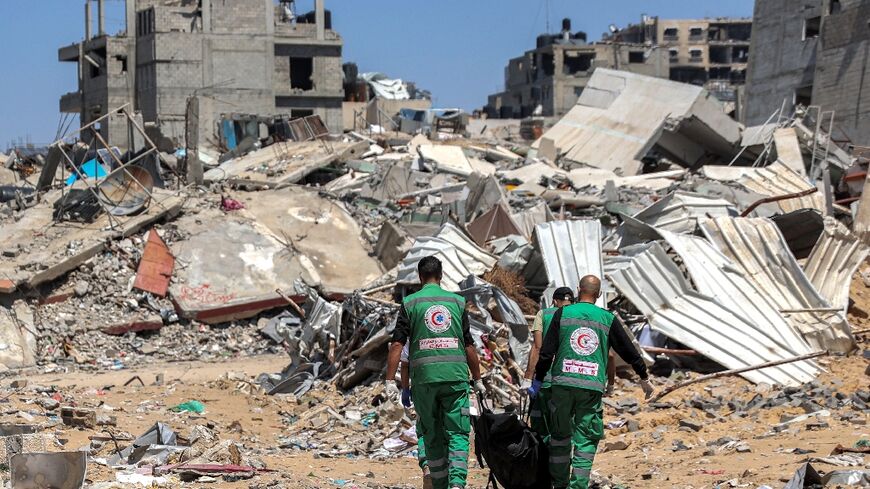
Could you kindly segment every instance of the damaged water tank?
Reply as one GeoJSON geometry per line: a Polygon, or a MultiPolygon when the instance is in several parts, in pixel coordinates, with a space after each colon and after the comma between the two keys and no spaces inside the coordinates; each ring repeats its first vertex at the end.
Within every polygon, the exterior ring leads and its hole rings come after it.
{"type": "Polygon", "coordinates": [[[562,21],[562,28],[559,34],[543,34],[537,37],[536,48],[540,49],[547,46],[560,43],[567,44],[585,44],[587,41],[587,34],[582,31],[571,33],[572,23],[570,18],[564,18],[562,21]]]}

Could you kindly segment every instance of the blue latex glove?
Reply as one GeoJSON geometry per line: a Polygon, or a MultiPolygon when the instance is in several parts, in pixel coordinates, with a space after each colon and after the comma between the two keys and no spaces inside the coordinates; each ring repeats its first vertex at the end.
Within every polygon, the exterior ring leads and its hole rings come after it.
{"type": "Polygon", "coordinates": [[[542,386],[542,382],[536,379],[532,381],[531,387],[528,388],[529,397],[533,399],[536,398],[539,393],[542,386]]]}
{"type": "Polygon", "coordinates": [[[401,393],[401,401],[402,405],[406,408],[410,408],[412,404],[411,395],[411,390],[412,389],[408,388],[407,389],[403,389],[401,393]]]}

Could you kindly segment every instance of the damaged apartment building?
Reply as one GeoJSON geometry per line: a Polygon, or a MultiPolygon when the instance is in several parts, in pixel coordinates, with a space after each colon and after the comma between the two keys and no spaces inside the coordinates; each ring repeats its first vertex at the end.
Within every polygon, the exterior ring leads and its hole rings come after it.
{"type": "Polygon", "coordinates": [[[870,0],[756,0],[753,22],[757,28],[753,38],[746,93],[746,108],[744,122],[748,125],[764,124],[782,109],[782,116],[787,117],[794,112],[795,106],[815,106],[826,115],[821,118],[827,131],[833,118],[833,136],[839,142],[860,145],[870,145],[870,5],[870,0]]]}
{"type": "Polygon", "coordinates": [[[538,37],[536,48],[510,60],[505,70],[505,91],[489,96],[485,111],[490,118],[524,118],[532,115],[553,116],[563,116],[573,107],[596,68],[609,68],[657,77],[668,77],[667,51],[638,44],[617,42],[588,43],[585,32],[572,32],[570,19],[564,19],[560,34],[545,34],[538,37]]]}
{"type": "MultiPolygon", "coordinates": [[[[212,138],[223,113],[247,113],[265,115],[285,115],[293,118],[317,114],[330,127],[341,128],[343,92],[342,57],[343,40],[331,27],[331,13],[324,8],[323,0],[314,1],[314,12],[297,15],[295,2],[262,0],[125,0],[126,31],[110,36],[105,29],[105,0],[85,0],[85,40],[59,49],[59,61],[78,63],[78,91],[64,95],[60,101],[61,112],[79,114],[82,127],[126,104],[130,109],[141,112],[146,128],[162,148],[176,148],[185,144],[186,114],[192,97],[197,98],[199,135],[212,138]],[[94,13],[97,18],[97,30],[92,30],[94,13]]],[[[129,128],[120,115],[100,127],[100,132],[113,146],[126,147],[129,128]]]]}
{"type": "Polygon", "coordinates": [[[611,28],[612,33],[606,39],[616,42],[626,42],[657,46],[666,49],[669,63],[669,79],[702,86],[726,105],[727,112],[737,109],[738,88],[745,84],[752,32],[752,20],[741,18],[690,19],[665,19],[644,15],[639,24],[632,24],[622,29],[611,28]]]}

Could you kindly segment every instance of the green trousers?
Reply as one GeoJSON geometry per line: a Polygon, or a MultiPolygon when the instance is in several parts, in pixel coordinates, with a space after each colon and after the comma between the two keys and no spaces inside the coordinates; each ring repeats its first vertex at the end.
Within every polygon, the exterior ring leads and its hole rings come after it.
{"type": "Polygon", "coordinates": [[[412,390],[412,396],[418,418],[418,436],[424,439],[425,455],[429,467],[434,489],[447,489],[455,486],[465,488],[468,470],[470,419],[469,383],[464,382],[446,382],[426,384],[412,390]]]}
{"type": "Polygon", "coordinates": [[[425,469],[428,465],[426,458],[426,453],[425,448],[424,439],[420,432],[420,426],[418,421],[417,425],[418,447],[418,463],[421,469],[425,469]]]}
{"type": "Polygon", "coordinates": [[[595,391],[572,387],[555,386],[551,387],[550,447],[550,471],[554,488],[587,489],[589,485],[592,466],[599,441],[603,438],[602,394],[595,391]]]}
{"type": "Polygon", "coordinates": [[[546,441],[549,439],[551,422],[550,417],[550,411],[551,387],[546,387],[541,389],[536,397],[531,401],[529,417],[530,417],[530,427],[546,441]]]}

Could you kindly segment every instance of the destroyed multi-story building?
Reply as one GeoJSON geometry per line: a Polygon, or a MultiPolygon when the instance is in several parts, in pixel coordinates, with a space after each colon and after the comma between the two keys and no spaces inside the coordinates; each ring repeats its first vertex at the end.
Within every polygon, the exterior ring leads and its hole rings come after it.
{"type": "MultiPolygon", "coordinates": [[[[216,128],[221,113],[239,112],[296,117],[317,114],[331,127],[341,128],[343,95],[342,56],[343,40],[331,27],[331,13],[324,8],[323,0],[316,0],[314,12],[296,16],[294,2],[285,0],[276,5],[273,0],[125,0],[126,30],[116,35],[107,34],[105,27],[105,0],[85,0],[85,40],[59,49],[59,61],[78,63],[78,90],[64,95],[60,101],[61,112],[79,114],[82,127],[126,104],[129,110],[141,111],[146,126],[164,146],[184,144],[189,101],[195,96],[199,98],[197,123],[210,129],[216,128]],[[96,3],[97,31],[92,30],[93,3],[96,3]]],[[[101,127],[101,133],[111,144],[126,145],[127,124],[120,116],[101,127]]]]}
{"type": "MultiPolygon", "coordinates": [[[[782,117],[788,117],[797,105],[816,106],[833,116],[836,138],[860,145],[870,145],[870,102],[867,94],[870,69],[868,54],[870,47],[870,0],[806,0],[799,2],[784,0],[756,0],[753,20],[757,28],[753,39],[746,92],[746,106],[744,122],[749,125],[762,124],[783,109],[782,117]]],[[[831,119],[827,115],[824,119],[827,131],[831,119]]]]}
{"type": "Polygon", "coordinates": [[[505,69],[505,90],[489,96],[485,110],[488,116],[494,118],[521,118],[533,115],[552,116],[563,116],[573,107],[596,68],[610,68],[658,77],[668,77],[667,53],[655,47],[619,42],[587,43],[586,32],[571,32],[571,19],[564,19],[562,32],[554,35],[546,34],[537,37],[537,47],[510,61],[505,69]]]}
{"type": "Polygon", "coordinates": [[[637,43],[666,48],[668,55],[671,80],[703,86],[720,100],[736,108],[738,86],[745,84],[753,26],[750,18],[673,19],[661,19],[657,17],[644,15],[640,22],[619,30],[612,28],[607,40],[637,43]]]}

